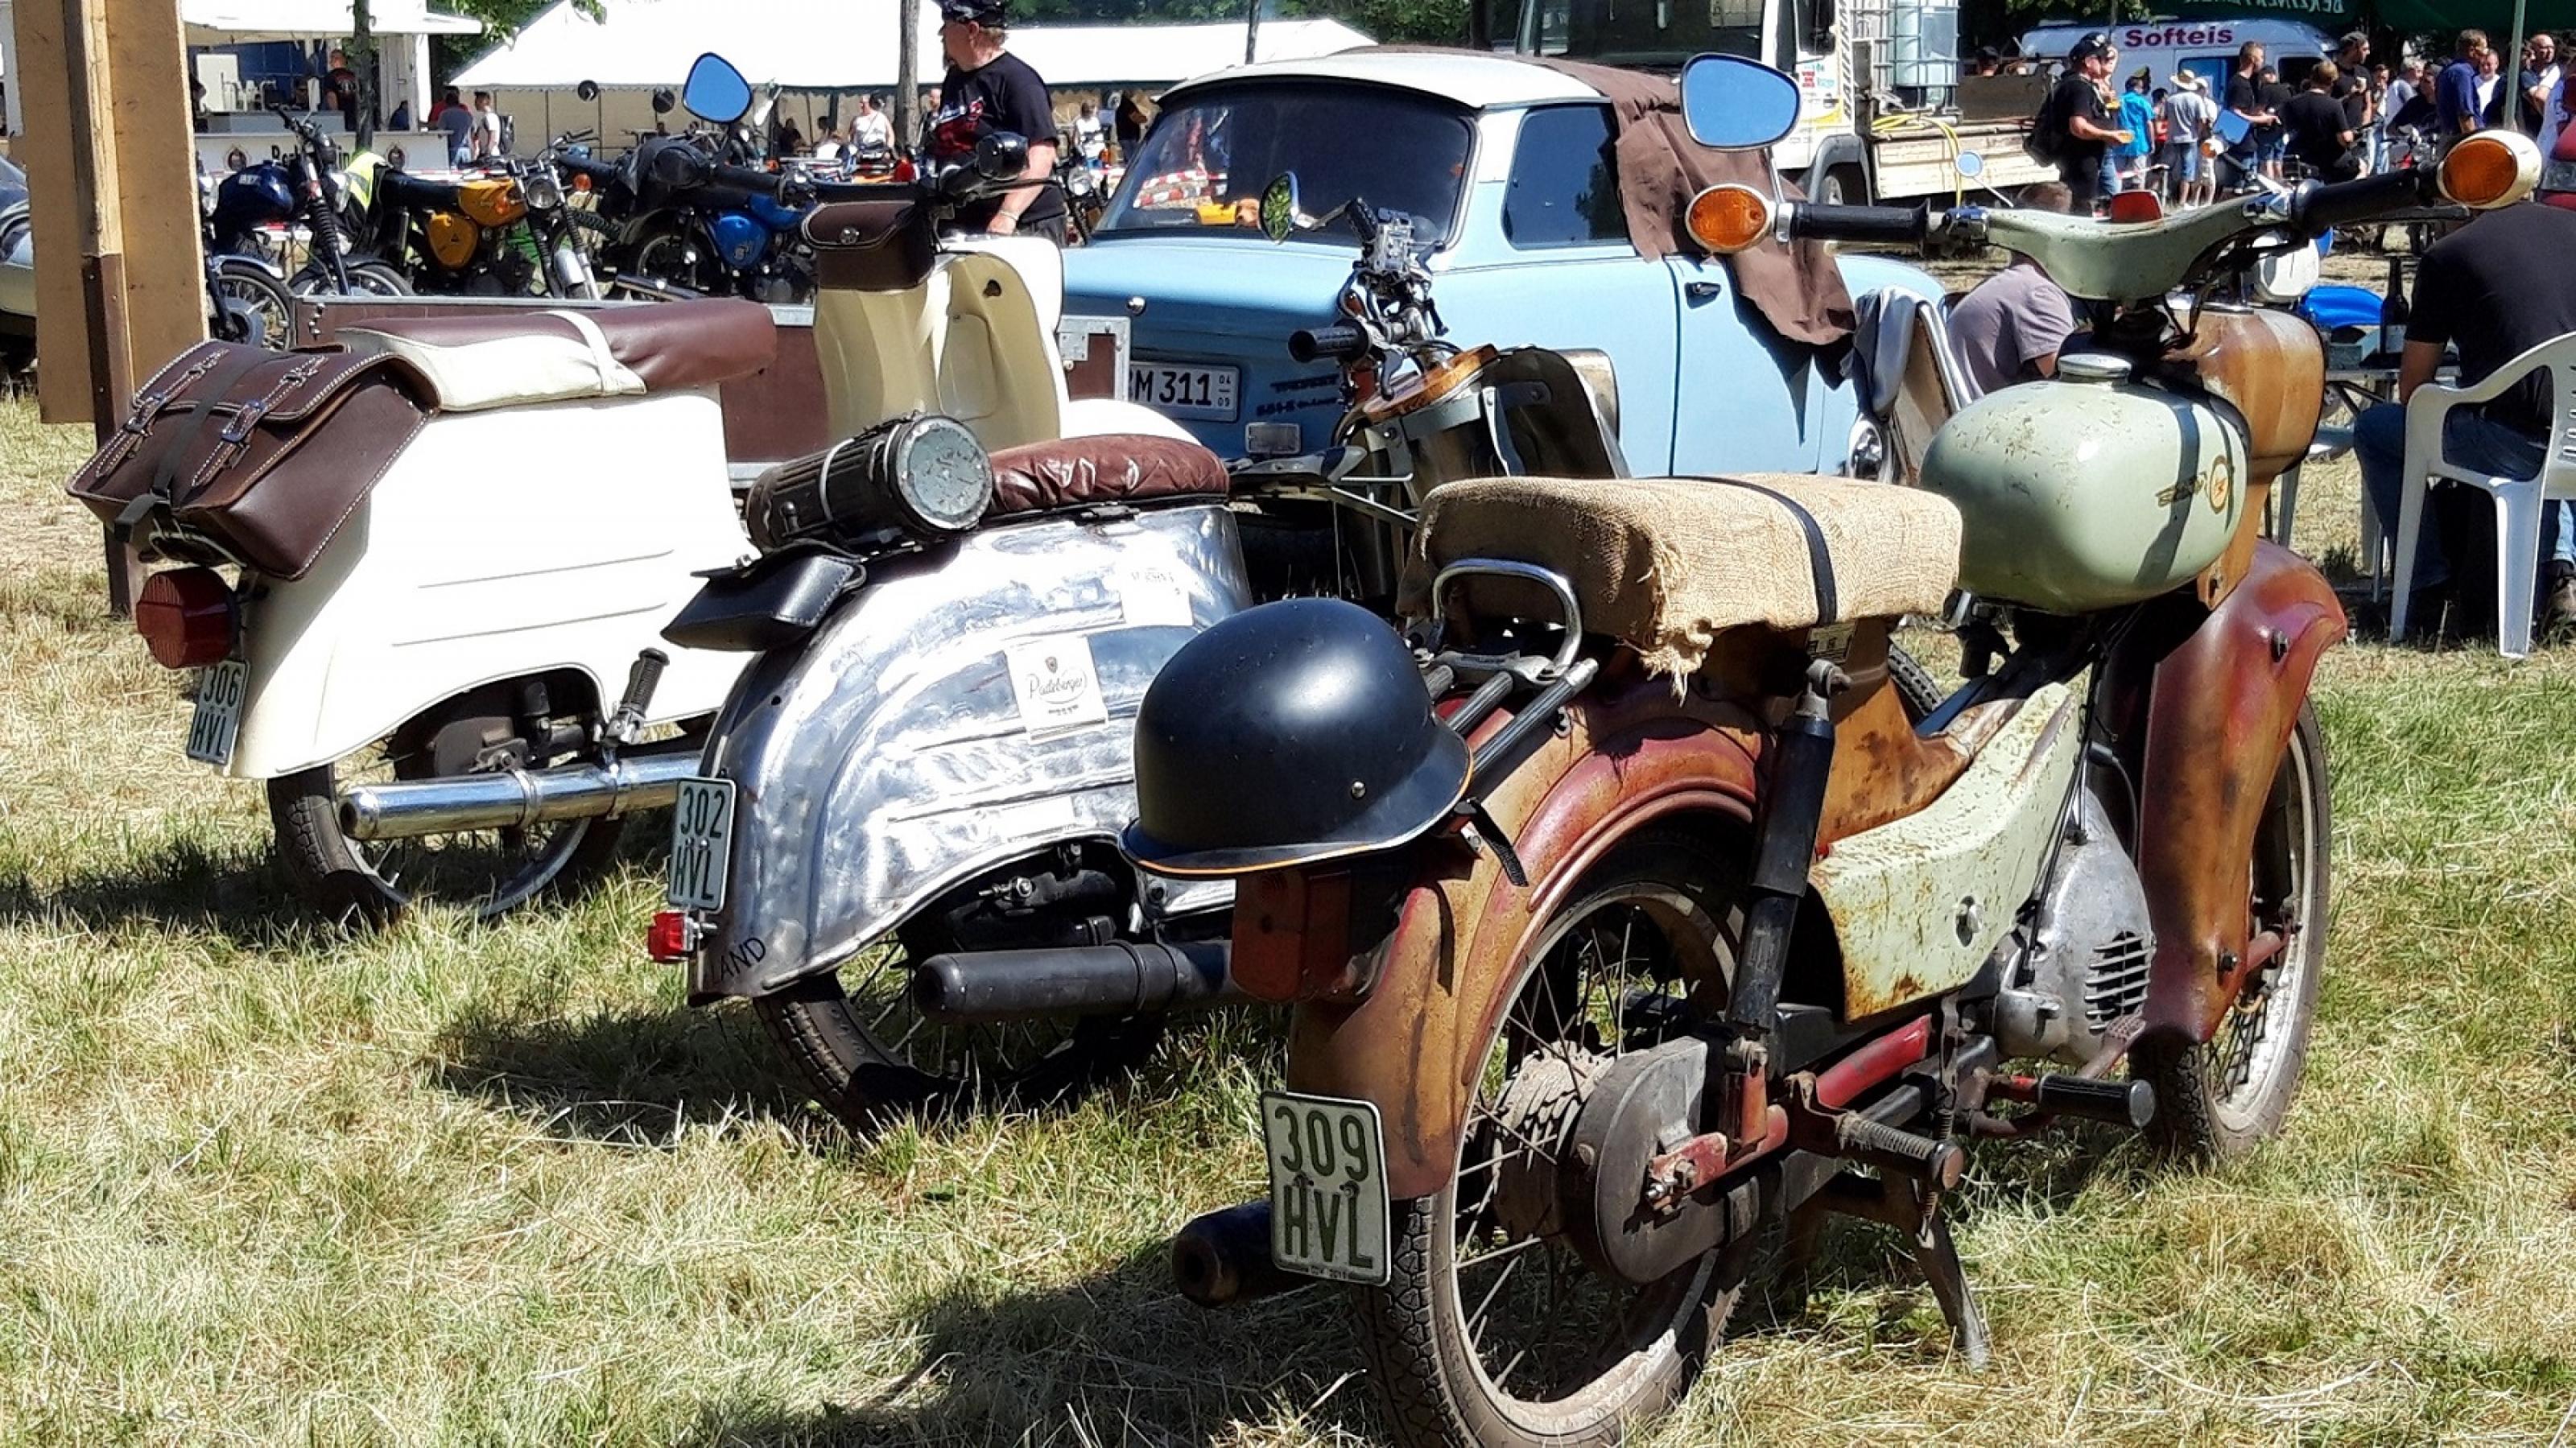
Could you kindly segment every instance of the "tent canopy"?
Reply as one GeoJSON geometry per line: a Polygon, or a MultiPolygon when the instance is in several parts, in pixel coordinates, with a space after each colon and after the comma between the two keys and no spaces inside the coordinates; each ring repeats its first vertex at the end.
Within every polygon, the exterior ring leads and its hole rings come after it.
{"type": "MultiPolygon", "coordinates": [[[[338,39],[354,33],[353,0],[181,0],[180,8],[188,44],[207,45],[277,40],[338,39]]],[[[478,20],[430,11],[422,0],[373,0],[370,9],[371,30],[379,34],[479,34],[483,28],[478,20]]]]}
{"type": "MultiPolygon", "coordinates": [[[[589,79],[604,87],[677,86],[698,54],[714,48],[755,82],[809,90],[890,89],[896,82],[896,0],[657,0],[650,4],[610,4],[602,21],[583,14],[568,0],[559,0],[504,45],[487,53],[455,76],[456,85],[481,89],[561,89],[589,79]]],[[[1182,25],[1028,26],[1014,28],[1009,46],[1055,87],[1174,81],[1244,61],[1244,28],[1238,23],[1182,25]]],[[[1305,58],[1368,45],[1368,36],[1330,19],[1263,21],[1257,35],[1260,60],[1305,58]]],[[[918,73],[933,81],[943,72],[934,14],[923,27],[918,73]]]]}

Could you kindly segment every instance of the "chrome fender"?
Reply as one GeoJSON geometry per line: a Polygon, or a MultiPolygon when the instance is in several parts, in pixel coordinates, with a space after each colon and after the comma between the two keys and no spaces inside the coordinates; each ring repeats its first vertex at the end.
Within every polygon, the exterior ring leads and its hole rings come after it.
{"type": "MultiPolygon", "coordinates": [[[[981,531],[944,554],[887,563],[800,648],[764,655],[735,688],[708,743],[704,769],[737,785],[725,904],[691,961],[688,999],[765,995],[839,965],[947,888],[980,871],[1062,841],[1112,837],[1134,817],[1133,718],[1149,682],[1194,632],[1251,605],[1234,522],[1222,505],[1162,509],[1107,521],[1058,516],[981,531]],[[1078,677],[1086,653],[1097,694],[1088,699],[1078,677]],[[1048,723],[1050,706],[1085,722],[1048,723]]],[[[1179,897],[1176,883],[1161,904],[1173,912],[1224,904],[1229,881],[1179,897]]]]}

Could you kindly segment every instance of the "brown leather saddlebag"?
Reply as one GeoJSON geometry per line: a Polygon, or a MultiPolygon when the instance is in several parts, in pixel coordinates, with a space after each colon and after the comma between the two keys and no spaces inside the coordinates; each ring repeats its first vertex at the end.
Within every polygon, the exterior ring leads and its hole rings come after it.
{"type": "Polygon", "coordinates": [[[210,340],[184,353],[143,386],[121,427],[68,484],[69,492],[138,545],[185,556],[212,552],[262,574],[289,579],[301,577],[428,417],[431,390],[410,365],[395,357],[334,352],[286,353],[210,340]]]}

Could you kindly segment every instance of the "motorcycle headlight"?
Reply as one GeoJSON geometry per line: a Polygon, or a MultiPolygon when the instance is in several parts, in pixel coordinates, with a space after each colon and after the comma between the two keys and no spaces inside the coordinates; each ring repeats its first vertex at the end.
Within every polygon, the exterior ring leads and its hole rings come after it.
{"type": "Polygon", "coordinates": [[[523,181],[523,191],[527,204],[533,210],[544,211],[558,208],[563,203],[563,194],[559,183],[553,176],[533,174],[523,181]]]}
{"type": "Polygon", "coordinates": [[[859,548],[893,533],[931,542],[969,532],[981,522],[993,499],[995,482],[989,454],[965,424],[941,415],[915,413],[893,419],[823,451],[773,467],[754,482],[745,501],[745,521],[752,541],[765,552],[808,537],[859,548]]]}

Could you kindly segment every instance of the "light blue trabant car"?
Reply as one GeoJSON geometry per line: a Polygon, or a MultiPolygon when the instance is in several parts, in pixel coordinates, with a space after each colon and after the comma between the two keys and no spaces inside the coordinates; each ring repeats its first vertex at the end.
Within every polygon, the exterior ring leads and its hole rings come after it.
{"type": "MultiPolygon", "coordinates": [[[[1323,447],[1340,412],[1332,363],[1293,363],[1285,345],[1293,331],[1329,324],[1358,249],[1346,222],[1276,245],[1243,224],[1230,203],[1293,170],[1305,209],[1321,214],[1353,196],[1414,215],[1417,237],[1433,242],[1434,294],[1452,342],[1603,349],[1616,367],[1622,451],[1637,474],[1735,469],[1840,471],[1857,414],[1851,386],[1823,377],[1800,350],[1784,346],[1741,300],[1722,261],[1683,254],[1648,263],[1630,243],[1611,156],[1612,112],[1600,92],[1551,68],[1507,57],[1462,53],[1359,52],[1231,69],[1175,87],[1116,192],[1093,244],[1066,253],[1066,311],[1131,318],[1131,395],[1175,418],[1223,457],[1289,454],[1323,447]]],[[[1886,259],[1853,255],[1839,261],[1852,293],[1894,285],[1938,302],[1941,288],[1923,271],[1886,259]]]]}

